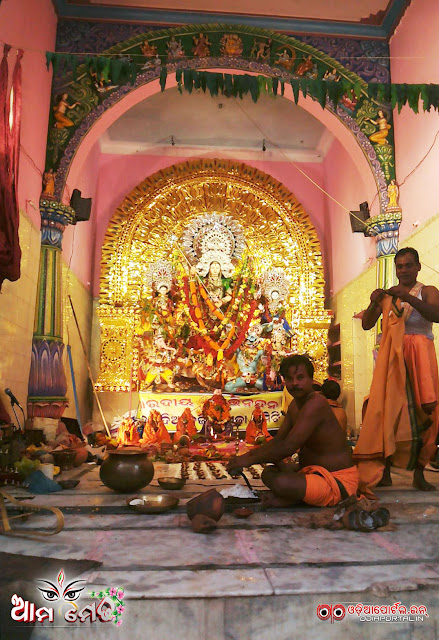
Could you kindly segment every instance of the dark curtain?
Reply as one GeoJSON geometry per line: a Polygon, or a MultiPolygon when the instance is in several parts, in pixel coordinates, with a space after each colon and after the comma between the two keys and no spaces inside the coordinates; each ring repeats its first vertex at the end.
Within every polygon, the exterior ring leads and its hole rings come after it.
{"type": "Polygon", "coordinates": [[[20,141],[20,128],[22,103],[21,84],[21,61],[24,51],[18,50],[12,78],[12,92],[8,90],[8,55],[11,48],[9,45],[4,45],[3,56],[0,66],[0,290],[4,279],[14,281],[20,278],[20,268],[21,250],[19,244],[18,230],[19,224],[18,198],[17,194],[20,141]],[[10,114],[12,114],[12,126],[10,126],[10,114]]]}

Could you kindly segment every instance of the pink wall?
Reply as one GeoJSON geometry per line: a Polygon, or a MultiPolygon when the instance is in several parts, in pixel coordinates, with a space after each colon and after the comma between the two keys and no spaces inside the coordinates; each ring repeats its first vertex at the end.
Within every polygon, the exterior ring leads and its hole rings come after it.
{"type": "MultiPolygon", "coordinates": [[[[328,197],[326,203],[328,218],[327,236],[326,241],[331,250],[327,258],[329,270],[329,277],[330,287],[329,296],[331,297],[368,267],[375,256],[375,241],[370,238],[366,238],[360,233],[352,234],[349,213],[328,197]]],[[[373,195],[367,188],[362,176],[351,161],[350,157],[339,141],[335,140],[324,160],[325,187],[328,193],[342,205],[349,210],[358,210],[358,205],[365,200],[371,203],[373,195]]]]}
{"type": "MultiPolygon", "coordinates": [[[[128,193],[147,177],[164,168],[191,159],[182,157],[145,155],[139,156],[101,154],[99,164],[99,174],[97,194],[98,208],[96,239],[94,281],[94,295],[98,295],[100,271],[101,247],[108,224],[115,211],[128,193]]],[[[291,165],[285,162],[277,162],[249,160],[245,163],[270,175],[284,184],[295,196],[310,216],[319,236],[323,253],[325,239],[324,228],[325,196],[291,165]]],[[[318,184],[323,184],[323,164],[306,163],[299,166],[318,184]]],[[[216,157],[219,155],[213,152],[207,157],[216,157]]]]}
{"type": "MultiPolygon", "coordinates": [[[[400,114],[394,111],[397,183],[402,183],[407,176],[406,182],[400,187],[400,200],[403,216],[400,232],[402,240],[414,231],[417,221],[420,225],[439,212],[439,184],[438,177],[439,155],[439,139],[437,139],[432,150],[413,175],[407,177],[426,154],[433,143],[439,128],[439,116],[437,110],[426,114],[422,110],[417,115],[405,106],[400,114]]],[[[392,81],[398,83],[439,83],[439,67],[437,62],[439,55],[439,40],[438,36],[439,16],[439,2],[435,0],[413,0],[390,42],[392,81]]]]}
{"type": "MultiPolygon", "coordinates": [[[[90,220],[80,222],[75,225],[69,225],[64,232],[63,245],[63,258],[84,285],[91,290],[92,284],[93,265],[95,246],[95,236],[98,211],[97,190],[100,156],[100,149],[97,142],[91,149],[82,166],[75,183],[69,181],[67,189],[69,200],[74,188],[79,189],[83,198],[92,198],[92,207],[90,220]]],[[[112,191],[116,181],[107,183],[105,190],[112,191]]]]}
{"type": "MultiPolygon", "coordinates": [[[[57,21],[51,0],[3,0],[0,5],[0,39],[14,47],[25,49],[22,61],[22,87],[23,99],[21,133],[21,145],[18,192],[20,209],[25,210],[36,226],[40,227],[39,199],[42,185],[41,174],[44,169],[52,72],[47,72],[44,52],[55,48],[56,28],[57,21]]],[[[9,54],[9,63],[10,69],[15,62],[16,49],[9,54]]]]}

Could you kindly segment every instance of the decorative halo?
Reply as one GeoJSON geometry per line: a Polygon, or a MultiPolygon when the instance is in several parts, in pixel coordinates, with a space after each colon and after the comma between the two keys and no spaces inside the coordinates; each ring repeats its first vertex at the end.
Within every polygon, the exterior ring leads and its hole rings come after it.
{"type": "Polygon", "coordinates": [[[145,276],[146,284],[157,292],[162,286],[165,286],[169,292],[172,284],[173,272],[173,266],[167,260],[160,259],[150,264],[145,276]]]}
{"type": "Polygon", "coordinates": [[[241,257],[245,248],[245,244],[244,235],[241,226],[229,216],[215,213],[203,215],[197,218],[186,227],[181,238],[181,243],[187,257],[191,264],[195,264],[201,260],[208,252],[216,252],[224,254],[231,261],[237,262],[241,257]]]}
{"type": "Polygon", "coordinates": [[[273,267],[265,272],[262,277],[261,287],[263,295],[267,298],[271,298],[271,293],[278,290],[279,296],[279,301],[284,301],[288,294],[289,288],[289,284],[285,276],[283,268],[273,267]]]}

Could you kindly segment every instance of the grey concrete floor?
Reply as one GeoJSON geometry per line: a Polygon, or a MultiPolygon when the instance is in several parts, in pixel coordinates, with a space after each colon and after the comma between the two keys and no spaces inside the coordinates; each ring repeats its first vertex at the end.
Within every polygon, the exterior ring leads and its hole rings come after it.
{"type": "MultiPolygon", "coordinates": [[[[439,531],[439,492],[423,493],[412,489],[410,473],[394,469],[392,487],[379,490],[380,502],[390,510],[394,530],[365,533],[343,530],[309,529],[309,519],[318,510],[304,506],[266,512],[257,509],[248,520],[240,520],[227,510],[216,530],[208,535],[192,533],[185,511],[185,502],[201,491],[235,482],[231,480],[189,481],[182,491],[172,493],[180,498],[179,507],[163,515],[141,515],[131,512],[125,504],[126,496],[114,493],[101,484],[97,467],[84,465],[78,470],[66,473],[64,477],[78,476],[80,483],[76,489],[34,498],[31,502],[61,507],[65,517],[65,527],[59,535],[45,539],[0,537],[2,551],[53,558],[66,559],[93,559],[103,563],[99,570],[84,574],[88,590],[117,586],[125,588],[126,604],[122,626],[93,624],[84,636],[70,628],[43,626],[34,629],[32,640],[109,637],[172,640],[245,640],[281,640],[297,636],[316,639],[349,638],[404,638],[429,640],[438,637],[439,531]],[[361,621],[358,615],[348,615],[341,621],[322,621],[316,616],[319,604],[369,604],[390,605],[396,602],[406,605],[426,605],[429,616],[422,621],[390,622],[361,621]]],[[[47,528],[50,516],[34,515],[20,526],[27,530],[47,528]]],[[[175,469],[161,464],[154,476],[175,474],[175,469]]],[[[155,479],[142,493],[163,493],[155,479]]],[[[427,472],[426,478],[439,487],[439,473],[427,472]]],[[[252,481],[255,487],[261,486],[260,481],[252,481]]]]}

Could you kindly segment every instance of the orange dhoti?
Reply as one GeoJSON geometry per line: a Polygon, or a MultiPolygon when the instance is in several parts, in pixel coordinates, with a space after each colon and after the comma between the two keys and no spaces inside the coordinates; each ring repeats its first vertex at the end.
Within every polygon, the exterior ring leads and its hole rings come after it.
{"type": "Polygon", "coordinates": [[[438,428],[438,408],[429,416],[423,412],[421,405],[437,401],[438,395],[438,371],[433,341],[423,335],[405,335],[405,322],[399,302],[387,297],[383,300],[383,333],[371,387],[369,399],[358,441],[353,453],[358,465],[360,476],[360,491],[369,498],[375,498],[372,490],[379,482],[383,474],[386,458],[391,458],[394,466],[413,470],[417,463],[424,465],[433,457],[436,449],[435,444],[438,428]]]}
{"type": "Polygon", "coordinates": [[[299,473],[304,474],[306,481],[306,491],[303,501],[308,504],[315,506],[326,507],[337,505],[342,499],[341,490],[338,482],[343,486],[346,492],[347,496],[356,495],[359,482],[359,473],[356,465],[348,468],[332,472],[318,465],[310,465],[300,470],[299,473]]]}
{"type": "Polygon", "coordinates": [[[438,402],[438,370],[434,341],[423,335],[404,335],[403,350],[407,373],[409,378],[412,395],[412,402],[409,402],[409,410],[415,413],[414,417],[420,426],[417,442],[418,453],[417,458],[418,463],[424,466],[436,455],[436,440],[438,429],[438,405],[430,415],[426,415],[422,410],[421,405],[438,402]]]}

